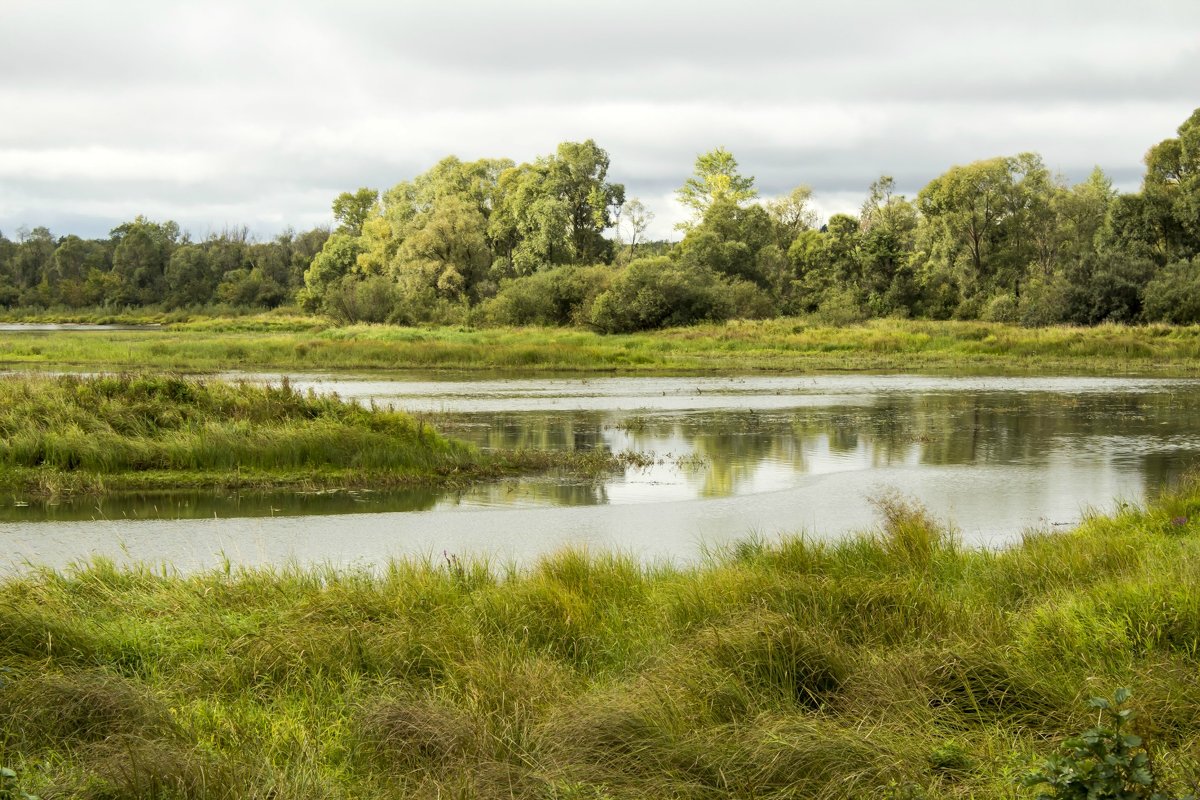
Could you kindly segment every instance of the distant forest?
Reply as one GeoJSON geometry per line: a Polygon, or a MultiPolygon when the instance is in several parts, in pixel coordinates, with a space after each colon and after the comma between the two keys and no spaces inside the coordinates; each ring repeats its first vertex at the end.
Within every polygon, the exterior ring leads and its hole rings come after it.
{"type": "Polygon", "coordinates": [[[887,175],[872,183],[858,215],[837,214],[821,225],[807,185],[778,198],[760,199],[753,178],[740,173],[734,155],[720,148],[700,156],[677,196],[693,213],[678,243],[643,241],[654,215],[618,183],[608,181],[609,155],[593,141],[561,143],[554,153],[520,165],[504,158],[464,162],[452,156],[382,193],[371,188],[343,193],[332,202],[336,226],[255,241],[240,229],[195,241],[176,224],[139,218],[113,229],[108,238],[57,237],[44,227],[19,231],[14,242],[0,233],[0,306],[12,310],[107,309],[242,311],[291,305],[351,322],[580,325],[611,333],[699,322],[807,314],[838,324],[885,316],[1003,321],[1028,325],[1160,322],[1200,323],[1200,112],[1198,108],[1171,138],[1149,148],[1141,191],[1119,195],[1100,169],[1073,186],[1051,173],[1037,154],[1025,153],[952,167],[908,199],[887,175]]]}

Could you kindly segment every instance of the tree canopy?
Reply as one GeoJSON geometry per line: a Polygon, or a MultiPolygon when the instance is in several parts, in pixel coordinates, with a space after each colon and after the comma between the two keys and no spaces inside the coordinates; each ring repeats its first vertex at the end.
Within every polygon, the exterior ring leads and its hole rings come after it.
{"type": "Polygon", "coordinates": [[[722,146],[700,155],[676,196],[691,215],[678,242],[650,239],[654,212],[611,177],[610,155],[593,140],[560,143],[552,152],[522,164],[501,157],[464,161],[452,155],[382,192],[367,187],[341,193],[331,201],[331,226],[259,241],[236,227],[196,242],[174,222],[137,217],[97,239],[55,235],[45,227],[18,230],[14,239],[0,235],[0,308],[270,307],[291,303],[341,319],[366,321],[579,324],[615,331],[741,316],[811,314],[836,323],[880,315],[997,320],[1028,324],[1160,321],[1200,323],[1200,108],[1177,128],[1177,135],[1149,147],[1140,192],[1120,194],[1099,167],[1075,185],[1052,173],[1035,152],[993,157],[950,167],[908,197],[887,174],[870,184],[856,213],[835,213],[822,221],[816,196],[807,184],[760,201],[753,177],[742,175],[735,156],[722,146]]]}

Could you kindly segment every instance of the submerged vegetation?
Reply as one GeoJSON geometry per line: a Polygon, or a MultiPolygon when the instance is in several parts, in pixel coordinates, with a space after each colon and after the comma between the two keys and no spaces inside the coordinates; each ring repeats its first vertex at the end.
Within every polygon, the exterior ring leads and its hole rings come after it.
{"type": "Polygon", "coordinates": [[[394,563],[377,573],[288,568],[179,576],[97,562],[66,573],[30,571],[0,582],[0,758],[23,790],[46,797],[212,798],[489,797],[581,798],[1033,798],[1038,769],[1070,790],[1070,763],[1091,764],[1072,734],[1097,724],[1083,699],[1131,686],[1141,742],[1114,742],[1137,781],[1141,764],[1152,764],[1156,787],[1187,786],[1200,778],[1200,683],[1200,484],[1193,481],[1141,508],[1087,521],[1072,534],[1028,535],[1021,546],[999,552],[963,550],[945,527],[902,500],[883,498],[879,532],[834,544],[794,537],[773,545],[751,541],[696,567],[643,567],[623,557],[565,551],[522,573],[446,556],[432,563],[394,563]],[[1043,760],[1064,741],[1068,749],[1054,761],[1043,760]]]}
{"type": "Polygon", "coordinates": [[[0,334],[0,365],[25,368],[158,369],[192,372],[265,369],[307,371],[338,370],[493,370],[506,371],[747,373],[752,371],[937,370],[1033,373],[1195,375],[1200,369],[1200,326],[1118,326],[1026,328],[1004,323],[877,320],[851,325],[834,325],[811,319],[736,321],[645,333],[603,335],[575,328],[412,328],[382,325],[331,326],[309,316],[263,315],[238,318],[199,318],[149,331],[110,331],[101,335],[66,332],[0,334]]]}
{"type": "Polygon", "coordinates": [[[337,398],[296,391],[286,382],[273,387],[159,376],[13,377],[0,381],[0,488],[23,498],[149,489],[386,487],[409,484],[453,484],[517,471],[563,467],[592,470],[612,467],[618,459],[603,453],[583,455],[525,452],[483,454],[467,444],[444,437],[427,424],[401,412],[360,406],[337,398]]]}

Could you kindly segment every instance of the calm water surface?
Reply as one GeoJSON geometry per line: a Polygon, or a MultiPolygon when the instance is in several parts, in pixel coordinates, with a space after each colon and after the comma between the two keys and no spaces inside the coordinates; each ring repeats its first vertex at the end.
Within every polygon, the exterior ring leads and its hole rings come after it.
{"type": "Polygon", "coordinates": [[[119,324],[97,323],[0,323],[0,332],[12,333],[81,332],[142,331],[162,330],[160,324],[119,324]]]}
{"type": "MultiPolygon", "coordinates": [[[[1137,501],[1200,463],[1200,380],[856,376],[720,378],[608,378],[463,381],[382,381],[333,376],[291,377],[294,386],[424,414],[445,431],[488,448],[604,449],[654,454],[653,464],[589,482],[556,477],[505,481],[460,492],[342,493],[315,495],[174,495],[46,507],[0,504],[0,567],[32,562],[59,566],[101,555],[124,561],[167,563],[181,570],[214,567],[225,557],[238,564],[328,563],[340,566],[371,566],[397,556],[469,555],[522,564],[567,545],[626,552],[646,560],[692,561],[704,551],[755,534],[768,537],[801,530],[825,538],[873,525],[872,498],[891,491],[914,497],[957,527],[968,544],[997,547],[1017,540],[1026,529],[1064,529],[1090,509],[1109,510],[1121,499],[1137,501]]],[[[279,380],[279,376],[233,375],[246,380],[279,380]]]]}

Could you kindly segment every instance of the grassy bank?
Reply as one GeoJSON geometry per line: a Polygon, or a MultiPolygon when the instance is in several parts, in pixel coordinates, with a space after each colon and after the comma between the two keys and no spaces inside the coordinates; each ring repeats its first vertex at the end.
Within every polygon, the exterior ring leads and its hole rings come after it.
{"type": "Polygon", "coordinates": [[[444,437],[427,424],[404,413],[362,407],[334,397],[300,393],[285,383],[275,387],[183,379],[174,376],[124,376],[79,377],[25,377],[0,380],[0,490],[25,498],[117,492],[212,488],[273,489],[382,488],[413,484],[450,485],[509,473],[563,467],[595,470],[610,466],[608,456],[523,452],[484,454],[464,443],[444,437]]]}
{"type": "Polygon", "coordinates": [[[12,368],[159,369],[200,372],[233,369],[318,370],[466,370],[621,372],[679,371],[706,372],[877,370],[1107,374],[1200,375],[1200,327],[1161,326],[1030,329],[991,323],[878,320],[851,326],[832,326],[804,320],[743,321],[640,334],[604,336],[579,329],[422,329],[368,325],[333,327],[313,318],[266,315],[258,317],[200,319],[166,325],[163,330],[97,333],[0,333],[0,365],[12,368]]]}
{"type": "Polygon", "coordinates": [[[1031,798],[1015,781],[1065,736],[1095,721],[1081,699],[1130,685],[1158,775],[1179,785],[1200,775],[1200,482],[1148,506],[1089,521],[1073,534],[1029,536],[1022,546],[996,553],[965,551],[918,509],[886,500],[880,532],[831,546],[794,538],[774,547],[747,544],[701,568],[649,568],[615,557],[564,552],[527,572],[505,574],[447,556],[440,564],[395,563],[381,575],[302,570],[218,572],[186,578],[96,564],[68,574],[35,573],[0,582],[0,762],[16,770],[22,788],[48,797],[325,798],[377,797],[692,798],[1031,798]]]}

